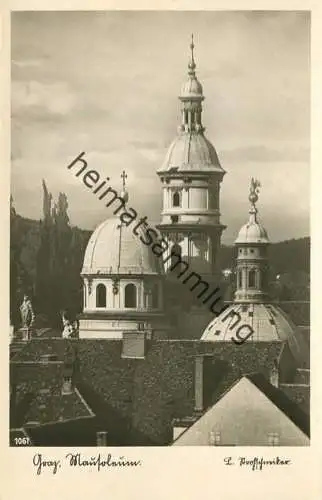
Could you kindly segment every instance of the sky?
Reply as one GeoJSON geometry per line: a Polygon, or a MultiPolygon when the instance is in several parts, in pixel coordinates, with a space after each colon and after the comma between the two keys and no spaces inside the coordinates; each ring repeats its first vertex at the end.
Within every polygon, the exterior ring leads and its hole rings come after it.
{"type": "Polygon", "coordinates": [[[19,214],[36,220],[42,217],[42,178],[56,199],[60,190],[68,195],[70,223],[90,230],[112,213],[66,166],[83,151],[90,167],[111,178],[110,185],[121,190],[121,171],[126,170],[131,206],[142,215],[147,215],[151,224],[159,223],[161,207],[161,182],[156,174],[176,133],[180,118],[179,91],[187,76],[190,36],[194,33],[197,75],[203,86],[205,96],[203,118],[206,136],[215,146],[222,166],[226,172],[222,183],[220,205],[222,223],[227,226],[222,238],[223,243],[230,244],[248,217],[248,197],[250,178],[257,177],[262,184],[258,206],[260,218],[272,242],[309,235],[310,133],[310,17],[306,12],[243,12],[91,11],[85,12],[13,12],[12,17],[11,40],[12,62],[12,143],[11,184],[15,208],[19,214]]]}

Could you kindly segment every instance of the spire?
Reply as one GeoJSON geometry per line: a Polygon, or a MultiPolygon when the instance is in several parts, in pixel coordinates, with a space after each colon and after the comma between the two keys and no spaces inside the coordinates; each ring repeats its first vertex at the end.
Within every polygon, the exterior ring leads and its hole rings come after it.
{"type": "Polygon", "coordinates": [[[190,50],[191,48],[191,57],[190,61],[188,65],[188,72],[189,76],[195,76],[195,70],[196,66],[194,58],[194,48],[193,33],[191,36],[190,50]]]}
{"type": "Polygon", "coordinates": [[[195,73],[196,66],[194,56],[194,39],[192,33],[191,37],[190,50],[191,51],[190,60],[188,64],[188,77],[182,87],[179,98],[182,103],[182,119],[181,124],[179,127],[179,133],[184,132],[192,133],[190,132],[203,133],[204,129],[201,120],[203,95],[203,91],[201,83],[198,80],[195,73]]]}

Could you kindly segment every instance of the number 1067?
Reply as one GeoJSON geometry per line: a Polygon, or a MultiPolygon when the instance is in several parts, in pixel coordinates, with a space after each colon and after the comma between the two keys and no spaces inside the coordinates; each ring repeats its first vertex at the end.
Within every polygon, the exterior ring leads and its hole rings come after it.
{"type": "Polygon", "coordinates": [[[15,437],[14,440],[15,445],[18,446],[25,446],[30,444],[30,438],[28,437],[15,437]]]}

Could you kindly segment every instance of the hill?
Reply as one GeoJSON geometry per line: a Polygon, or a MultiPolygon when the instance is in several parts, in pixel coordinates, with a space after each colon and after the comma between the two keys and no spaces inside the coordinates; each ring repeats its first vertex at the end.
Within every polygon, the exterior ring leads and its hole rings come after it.
{"type": "MultiPolygon", "coordinates": [[[[268,255],[271,268],[275,275],[282,274],[291,274],[300,272],[310,274],[310,237],[303,237],[305,238],[293,239],[275,243],[270,243],[268,255]]],[[[233,246],[227,246],[223,245],[220,250],[219,256],[222,269],[230,268],[234,267],[235,249],[233,246]]]]}

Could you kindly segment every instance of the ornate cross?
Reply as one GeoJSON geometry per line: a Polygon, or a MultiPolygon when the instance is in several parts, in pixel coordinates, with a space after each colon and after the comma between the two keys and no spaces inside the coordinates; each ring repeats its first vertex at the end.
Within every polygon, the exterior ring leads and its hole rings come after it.
{"type": "Polygon", "coordinates": [[[121,175],[122,180],[123,184],[123,190],[125,187],[125,180],[127,179],[127,175],[124,169],[121,175]]]}

